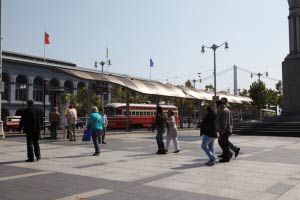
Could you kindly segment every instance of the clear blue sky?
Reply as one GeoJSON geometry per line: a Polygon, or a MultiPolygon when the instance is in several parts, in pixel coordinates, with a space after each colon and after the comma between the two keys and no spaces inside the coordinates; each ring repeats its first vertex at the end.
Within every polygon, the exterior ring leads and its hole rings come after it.
{"type": "MultiPolygon", "coordinates": [[[[282,68],[281,64],[288,52],[288,3],[284,0],[165,0],[47,0],[3,0],[2,21],[3,49],[31,55],[43,56],[43,34],[46,30],[50,35],[51,44],[46,46],[46,57],[73,62],[81,67],[94,68],[94,62],[105,59],[105,48],[109,47],[109,56],[113,65],[107,70],[111,71],[146,78],[150,77],[149,58],[153,58],[152,78],[166,83],[167,78],[170,83],[177,84],[184,84],[185,80],[198,78],[197,72],[201,72],[202,78],[212,75],[213,65],[213,54],[212,50],[207,49],[205,54],[201,54],[201,45],[220,44],[227,40],[229,44],[229,50],[225,51],[222,47],[217,50],[217,72],[227,69],[235,65],[256,73],[269,71],[269,76],[281,80],[282,68]]],[[[233,89],[233,72],[232,70],[217,77],[217,90],[233,89]]],[[[247,88],[256,78],[251,79],[249,74],[239,70],[239,88],[247,88]]],[[[210,78],[203,82],[195,84],[197,88],[203,88],[204,85],[212,84],[214,79],[210,78]]],[[[265,79],[267,86],[272,87],[276,82],[265,79]]]]}

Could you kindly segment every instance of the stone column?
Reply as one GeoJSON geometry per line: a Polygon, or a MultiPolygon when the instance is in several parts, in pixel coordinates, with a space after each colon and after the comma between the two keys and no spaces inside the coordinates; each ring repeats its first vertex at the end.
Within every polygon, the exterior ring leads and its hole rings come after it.
{"type": "Polygon", "coordinates": [[[15,95],[16,91],[15,93],[16,89],[16,79],[17,75],[12,75],[11,78],[10,93],[10,101],[11,103],[15,103],[16,102],[15,95]]]}
{"type": "Polygon", "coordinates": [[[289,22],[289,43],[290,49],[289,47],[290,52],[285,59],[282,64],[282,69],[283,91],[283,110],[282,115],[287,117],[288,116],[292,119],[300,119],[300,106],[299,102],[300,98],[300,42],[300,0],[288,0],[289,6],[289,14],[288,18],[289,22]]]}
{"type": "Polygon", "coordinates": [[[33,82],[35,77],[31,76],[29,78],[28,88],[27,92],[28,90],[28,99],[33,99],[33,82]]]}

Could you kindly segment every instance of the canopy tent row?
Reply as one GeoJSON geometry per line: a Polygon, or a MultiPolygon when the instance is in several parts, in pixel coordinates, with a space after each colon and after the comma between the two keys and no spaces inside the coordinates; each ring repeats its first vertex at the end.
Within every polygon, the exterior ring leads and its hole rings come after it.
{"type": "MultiPolygon", "coordinates": [[[[111,74],[113,73],[107,74],[108,73],[103,74],[98,71],[93,71],[85,69],[79,68],[56,68],[56,69],[64,72],[70,75],[80,78],[88,80],[97,81],[101,81],[119,85],[134,91],[144,94],[173,97],[185,98],[212,101],[214,94],[211,92],[190,88],[161,83],[157,81],[150,80],[137,78],[121,75],[115,74],[111,74]]],[[[253,101],[248,97],[238,96],[226,94],[216,93],[221,98],[226,97],[230,103],[236,103],[240,104],[245,103],[250,103],[253,101]]]]}

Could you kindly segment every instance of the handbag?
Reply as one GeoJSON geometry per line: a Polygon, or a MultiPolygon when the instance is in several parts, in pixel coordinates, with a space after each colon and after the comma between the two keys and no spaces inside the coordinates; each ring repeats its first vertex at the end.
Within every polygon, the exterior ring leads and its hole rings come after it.
{"type": "Polygon", "coordinates": [[[88,129],[85,129],[83,134],[82,141],[86,142],[87,141],[91,141],[91,136],[92,132],[91,129],[87,128],[88,129]]]}

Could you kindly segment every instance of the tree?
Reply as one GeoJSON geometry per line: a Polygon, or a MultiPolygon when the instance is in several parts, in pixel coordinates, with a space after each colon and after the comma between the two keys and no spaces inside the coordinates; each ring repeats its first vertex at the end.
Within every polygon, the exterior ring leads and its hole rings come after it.
{"type": "Polygon", "coordinates": [[[249,91],[246,89],[244,89],[238,93],[240,94],[238,95],[243,96],[249,96],[249,91]]]}
{"type": "MultiPolygon", "coordinates": [[[[77,94],[75,95],[71,95],[71,103],[75,105],[77,105],[76,106],[78,117],[85,117],[90,112],[88,109],[88,89],[86,88],[82,88],[84,89],[78,89],[77,94]]],[[[97,106],[98,108],[101,107],[101,101],[99,97],[99,96],[94,93],[90,95],[90,102],[91,106],[97,106]]]]}
{"type": "Polygon", "coordinates": [[[266,91],[266,98],[267,96],[266,101],[266,103],[270,105],[276,105],[277,107],[278,103],[278,92],[276,90],[268,89],[266,91]]]}
{"type": "Polygon", "coordinates": [[[267,92],[265,84],[260,80],[257,81],[252,83],[250,87],[249,92],[250,97],[253,101],[253,103],[252,104],[258,108],[259,109],[260,109],[264,108],[267,102],[267,92]]]}
{"type": "Polygon", "coordinates": [[[121,102],[126,102],[126,89],[122,87],[117,85],[113,85],[111,88],[111,92],[112,96],[111,97],[111,101],[112,103],[121,102]]]}
{"type": "Polygon", "coordinates": [[[194,88],[191,81],[189,80],[188,79],[185,83],[185,87],[190,88],[194,88]]]}
{"type": "Polygon", "coordinates": [[[205,91],[208,91],[213,92],[214,91],[214,87],[211,83],[210,85],[206,85],[205,87],[205,91]]]}

